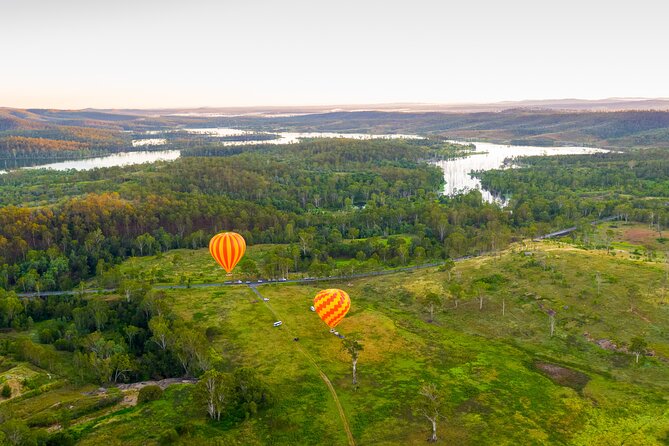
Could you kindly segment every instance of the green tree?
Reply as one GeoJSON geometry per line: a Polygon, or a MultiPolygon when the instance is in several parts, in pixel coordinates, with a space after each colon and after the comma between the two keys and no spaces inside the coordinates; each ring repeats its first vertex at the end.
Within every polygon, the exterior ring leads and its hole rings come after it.
{"type": "Polygon", "coordinates": [[[631,340],[629,349],[635,356],[635,362],[638,364],[640,356],[645,354],[647,348],[647,344],[645,340],[641,337],[633,337],[631,340]]]}
{"type": "Polygon", "coordinates": [[[428,322],[432,323],[434,320],[434,314],[435,310],[443,305],[443,298],[439,294],[432,292],[428,292],[419,299],[422,305],[428,313],[429,317],[428,322]]]}
{"type": "Polygon", "coordinates": [[[207,371],[200,379],[197,385],[200,399],[206,408],[207,413],[211,419],[219,421],[224,411],[229,408],[233,401],[234,389],[234,379],[229,375],[212,369],[207,371]]]}

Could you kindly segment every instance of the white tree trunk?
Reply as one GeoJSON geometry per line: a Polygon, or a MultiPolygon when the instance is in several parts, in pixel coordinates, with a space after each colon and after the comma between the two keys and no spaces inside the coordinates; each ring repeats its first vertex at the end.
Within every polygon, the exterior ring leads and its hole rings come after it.
{"type": "Polygon", "coordinates": [[[357,358],[352,360],[352,381],[355,386],[357,383],[357,358]]]}

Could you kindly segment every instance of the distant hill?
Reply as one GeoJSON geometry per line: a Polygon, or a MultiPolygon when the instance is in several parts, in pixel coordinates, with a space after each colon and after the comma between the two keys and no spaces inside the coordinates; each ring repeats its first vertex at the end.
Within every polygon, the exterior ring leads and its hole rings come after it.
{"type": "Polygon", "coordinates": [[[232,127],[270,131],[275,130],[356,132],[371,133],[415,133],[459,139],[486,140],[511,144],[544,145],[584,145],[621,148],[634,147],[669,147],[669,99],[617,99],[592,101],[571,99],[454,105],[400,104],[287,107],[256,107],[138,110],[67,110],[33,109],[27,110],[0,108],[0,136],[18,136],[51,138],[44,135],[63,126],[71,128],[98,128],[116,132],[139,131],[180,127],[232,127]]]}

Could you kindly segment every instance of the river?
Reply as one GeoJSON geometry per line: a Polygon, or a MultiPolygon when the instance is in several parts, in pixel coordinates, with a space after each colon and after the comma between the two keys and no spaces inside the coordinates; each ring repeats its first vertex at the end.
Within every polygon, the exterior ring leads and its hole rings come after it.
{"type": "MultiPolygon", "coordinates": [[[[477,146],[470,156],[442,161],[433,163],[444,170],[445,187],[443,193],[448,196],[472,189],[479,189],[485,201],[505,204],[504,198],[495,196],[486,190],[482,190],[480,181],[470,175],[470,172],[512,167],[508,160],[516,157],[537,155],[546,156],[577,154],[589,154],[607,152],[603,149],[584,147],[549,147],[515,146],[481,142],[463,143],[477,146]]],[[[65,161],[29,167],[24,169],[85,170],[97,168],[175,160],[180,157],[180,150],[131,151],[93,158],[65,161]]],[[[417,135],[387,134],[360,134],[324,132],[276,132],[277,139],[268,140],[223,141],[223,145],[278,144],[287,144],[296,143],[305,138],[341,138],[366,139],[423,139],[417,135]]],[[[255,133],[243,130],[226,128],[206,128],[202,129],[184,129],[191,133],[220,137],[251,134],[255,133]]],[[[138,147],[150,145],[157,146],[165,144],[166,139],[158,138],[133,141],[133,146],[138,147]]],[[[0,170],[0,174],[6,173],[0,170]]]]}
{"type": "Polygon", "coordinates": [[[445,185],[443,193],[449,196],[469,190],[476,189],[481,190],[483,199],[488,202],[496,202],[503,205],[505,201],[503,197],[498,197],[481,188],[480,180],[470,175],[471,172],[513,167],[513,165],[505,162],[510,159],[523,156],[549,156],[579,154],[589,154],[607,152],[607,150],[595,148],[570,146],[556,147],[514,146],[482,142],[471,142],[477,147],[470,156],[433,163],[443,169],[444,173],[445,185]]]}

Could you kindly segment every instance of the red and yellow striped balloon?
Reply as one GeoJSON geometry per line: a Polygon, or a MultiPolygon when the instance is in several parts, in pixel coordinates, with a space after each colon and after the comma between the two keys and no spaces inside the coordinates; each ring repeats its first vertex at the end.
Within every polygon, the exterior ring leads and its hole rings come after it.
{"type": "Polygon", "coordinates": [[[245,253],[246,245],[244,238],[239,234],[232,232],[218,233],[210,240],[209,249],[212,256],[221,266],[228,273],[230,273],[245,253]]]}
{"type": "Polygon", "coordinates": [[[327,289],[319,292],[314,299],[314,308],[321,319],[331,328],[335,328],[348,312],[351,304],[350,297],[345,291],[337,289],[327,289]]]}

